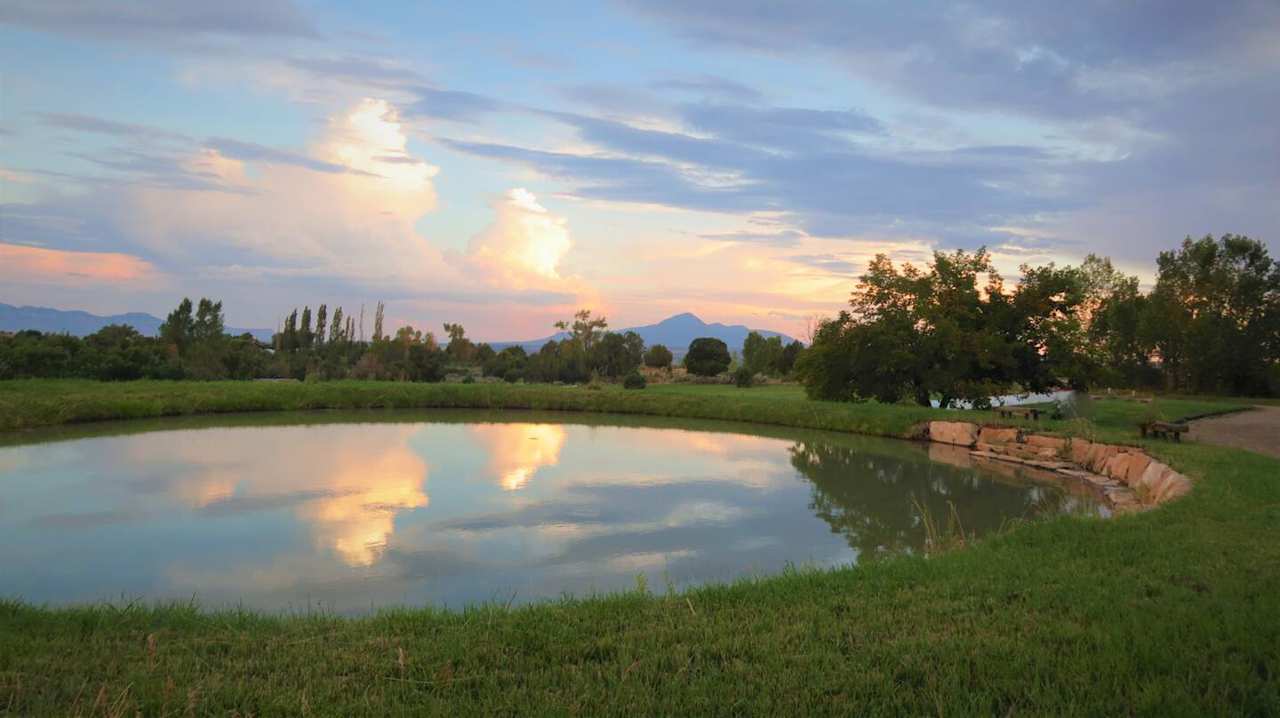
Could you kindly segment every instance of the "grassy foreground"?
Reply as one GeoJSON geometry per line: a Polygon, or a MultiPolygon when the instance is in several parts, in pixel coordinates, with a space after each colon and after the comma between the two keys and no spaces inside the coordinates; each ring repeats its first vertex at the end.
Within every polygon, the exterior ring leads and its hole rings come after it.
{"type": "MultiPolygon", "coordinates": [[[[668,595],[631,594],[518,608],[478,607],[464,612],[396,611],[361,619],[203,612],[190,606],[49,609],[0,601],[0,713],[75,715],[293,715],[530,713],[645,714],[1182,714],[1280,714],[1280,461],[1233,449],[1150,442],[1149,449],[1200,481],[1188,497],[1155,511],[1113,520],[1066,518],[1020,527],[961,551],[934,558],[909,557],[832,571],[809,571],[668,595]]],[[[957,413],[870,404],[847,405],[805,401],[794,388],[662,386],[634,392],[563,387],[498,385],[93,383],[56,381],[0,383],[0,429],[12,430],[99,419],[253,410],[429,406],[576,410],[740,420],[898,436],[922,419],[957,413]]],[[[1050,424],[1053,428],[1136,442],[1135,422],[1154,410],[1170,418],[1226,407],[1217,401],[1169,399],[1154,406],[1100,401],[1093,426],[1050,424]]]]}

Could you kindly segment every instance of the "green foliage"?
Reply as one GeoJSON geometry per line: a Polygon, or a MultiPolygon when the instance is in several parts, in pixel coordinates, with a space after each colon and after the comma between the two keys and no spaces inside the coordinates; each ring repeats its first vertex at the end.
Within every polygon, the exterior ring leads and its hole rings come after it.
{"type": "Polygon", "coordinates": [[[757,332],[753,331],[748,334],[744,342],[742,354],[743,365],[750,370],[752,374],[762,374],[779,375],[787,373],[780,366],[783,359],[784,349],[781,338],[776,336],[765,338],[757,332]]]}
{"type": "Polygon", "coordinates": [[[739,388],[750,388],[754,383],[754,377],[755,373],[748,366],[741,366],[733,373],[734,384],[739,388]]]}
{"type": "Polygon", "coordinates": [[[878,255],[863,275],[850,300],[852,310],[820,323],[812,345],[797,363],[797,371],[811,397],[836,400],[873,398],[890,404],[906,398],[926,407],[936,395],[944,408],[963,400],[982,407],[991,395],[1016,385],[1031,391],[1043,391],[1063,381],[1079,386],[1087,383],[1092,365],[1082,351],[1084,332],[1078,309],[1084,300],[1081,273],[1070,268],[1025,267],[1017,290],[1007,292],[985,249],[976,252],[935,253],[925,272],[907,263],[899,271],[885,255],[878,255]]]}
{"type": "Polygon", "coordinates": [[[780,376],[789,376],[793,371],[797,361],[804,350],[803,344],[799,340],[794,340],[785,346],[778,360],[777,365],[777,371],[780,376]]]}
{"type": "Polygon", "coordinates": [[[606,331],[596,342],[592,349],[590,359],[590,368],[602,377],[615,379],[634,372],[641,364],[643,349],[643,340],[633,332],[622,334],[606,331]]]}
{"type": "Polygon", "coordinates": [[[655,344],[644,353],[643,360],[644,365],[651,368],[666,369],[671,368],[673,360],[673,354],[665,345],[659,344],[655,344]]]}
{"type": "Polygon", "coordinates": [[[688,372],[695,375],[708,377],[718,375],[728,370],[731,362],[731,358],[727,345],[720,339],[708,337],[693,339],[684,358],[684,365],[688,372]]]}
{"type": "Polygon", "coordinates": [[[1159,254],[1156,286],[1147,300],[1147,311],[1142,315],[1141,334],[1162,360],[1167,388],[1183,391],[1243,394],[1270,393],[1272,372],[1280,359],[1280,261],[1271,260],[1265,244],[1244,236],[1227,234],[1215,241],[1210,235],[1199,240],[1185,239],[1180,249],[1159,254]]]}
{"type": "Polygon", "coordinates": [[[647,387],[647,379],[636,370],[626,375],[623,381],[624,388],[632,390],[643,389],[647,387]]]}
{"type": "Polygon", "coordinates": [[[517,381],[522,375],[528,360],[525,350],[519,346],[507,347],[496,353],[482,363],[482,372],[484,376],[500,377],[511,381],[517,381]],[[506,379],[512,375],[512,379],[506,379]]]}

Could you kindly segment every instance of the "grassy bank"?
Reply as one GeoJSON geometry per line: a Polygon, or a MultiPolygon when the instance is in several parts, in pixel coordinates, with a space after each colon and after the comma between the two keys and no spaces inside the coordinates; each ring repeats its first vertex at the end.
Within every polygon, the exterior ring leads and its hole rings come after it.
{"type": "MultiPolygon", "coordinates": [[[[397,611],[361,619],[203,612],[189,606],[45,609],[15,602],[0,603],[0,711],[20,715],[245,714],[264,715],[428,713],[809,714],[1275,714],[1280,704],[1280,461],[1231,449],[1152,442],[1150,449],[1199,481],[1192,495],[1154,512],[1107,521],[1067,518],[1020,527],[965,550],[932,559],[910,557],[834,571],[808,571],[673,595],[640,593],[511,609],[480,607],[465,612],[397,611]]],[[[320,385],[0,382],[0,427],[12,430],[99,419],[256,410],[432,406],[593,411],[748,421],[899,436],[920,420],[957,413],[869,404],[806,402],[792,386],[755,388],[664,386],[633,392],[539,386],[334,383],[320,385]]],[[[1225,406],[1213,400],[1171,399],[1152,405],[1099,401],[1094,423],[1050,422],[1049,428],[1136,442],[1135,422],[1154,411],[1172,419],[1225,406]]]]}

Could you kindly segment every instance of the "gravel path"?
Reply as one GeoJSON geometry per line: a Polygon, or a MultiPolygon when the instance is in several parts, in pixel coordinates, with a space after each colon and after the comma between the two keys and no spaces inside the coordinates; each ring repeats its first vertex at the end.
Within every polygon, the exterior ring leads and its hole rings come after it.
{"type": "Polygon", "coordinates": [[[1189,432],[1190,440],[1246,449],[1280,458],[1280,407],[1256,406],[1251,410],[1223,416],[1193,421],[1189,432]]]}

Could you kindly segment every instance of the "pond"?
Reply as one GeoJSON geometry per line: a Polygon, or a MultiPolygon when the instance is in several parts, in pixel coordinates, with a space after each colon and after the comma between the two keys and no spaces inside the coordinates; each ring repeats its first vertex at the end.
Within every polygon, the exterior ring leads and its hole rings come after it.
{"type": "Polygon", "coordinates": [[[910,442],[744,425],[573,414],[385,411],[175,419],[74,427],[0,438],[0,596],[51,605],[91,602],[194,600],[202,606],[360,614],[391,606],[459,607],[480,602],[515,603],[633,589],[642,581],[652,592],[778,572],[789,565],[826,567],[921,551],[926,539],[920,506],[943,522],[953,504],[967,534],[983,535],[1017,519],[1103,511],[1090,497],[964,465],[964,458],[910,442]]]}

